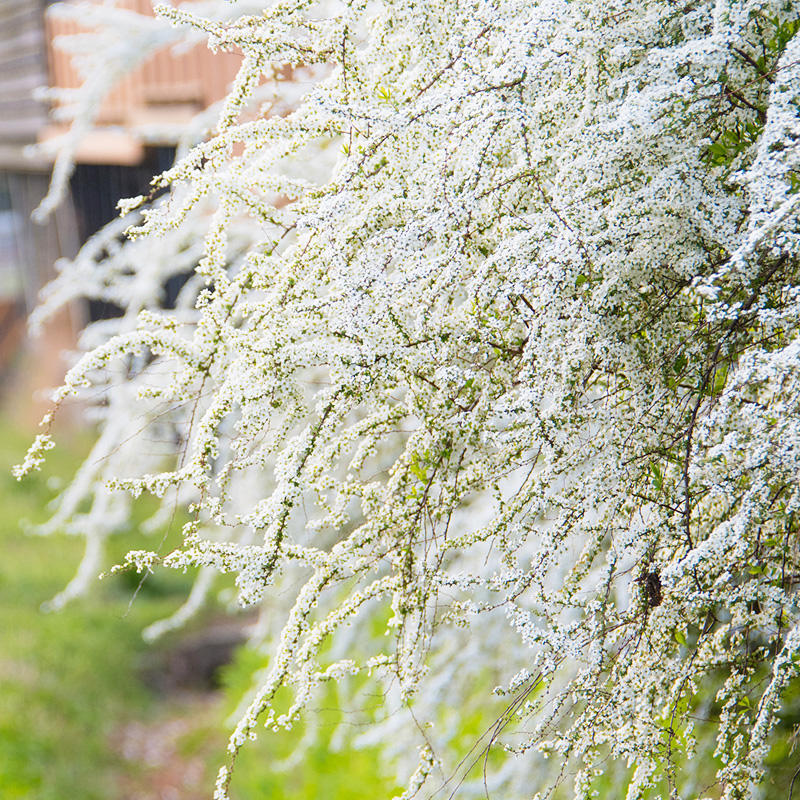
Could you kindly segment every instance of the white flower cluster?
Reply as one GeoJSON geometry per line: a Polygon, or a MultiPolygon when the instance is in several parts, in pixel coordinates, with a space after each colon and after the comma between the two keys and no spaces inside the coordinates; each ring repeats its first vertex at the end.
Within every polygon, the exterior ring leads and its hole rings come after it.
{"type": "MultiPolygon", "coordinates": [[[[113,225],[60,270],[48,307],[87,291],[123,306],[124,316],[86,329],[82,355],[58,396],[100,397],[98,445],[64,496],[54,523],[87,533],[97,553],[108,505],[124,489],[158,495],[168,516],[177,502],[194,509],[181,551],[130,556],[140,568],[203,566],[201,586],[177,621],[198,607],[215,569],[235,573],[242,603],[261,603],[270,661],[230,740],[231,760],[259,726],[290,727],[327,680],[350,686],[357,707],[360,675],[381,682],[387,703],[358,741],[380,744],[409,780],[406,797],[488,790],[501,797],[717,797],[726,800],[763,796],[764,763],[783,698],[800,662],[800,349],[800,5],[786,0],[386,0],[325,3],[279,0],[245,15],[235,5],[159,7],[162,20],[245,56],[213,135],[186,149],[156,182],[166,193],[124,206],[139,217],[124,243],[113,225]],[[175,308],[162,308],[163,281],[193,267],[175,308]],[[261,97],[295,91],[282,113],[270,114],[261,97]],[[466,720],[484,720],[487,732],[464,747],[466,720]],[[295,699],[284,713],[272,705],[280,688],[289,686],[295,699]]],[[[215,797],[225,798],[234,769],[223,768],[215,797]]],[[[41,438],[23,468],[35,467],[49,441],[41,438]]]]}

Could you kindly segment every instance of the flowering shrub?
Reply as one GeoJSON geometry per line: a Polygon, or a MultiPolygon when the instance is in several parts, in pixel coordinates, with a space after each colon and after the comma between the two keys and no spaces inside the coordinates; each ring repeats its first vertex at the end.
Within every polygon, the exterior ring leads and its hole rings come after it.
{"type": "MultiPolygon", "coordinates": [[[[151,493],[163,499],[163,516],[185,504],[193,515],[178,551],[130,552],[127,564],[140,569],[202,567],[197,588],[181,612],[150,631],[153,636],[188,617],[219,572],[235,573],[241,604],[260,604],[270,660],[230,739],[231,760],[260,726],[287,728],[302,717],[322,683],[380,687],[386,702],[361,740],[379,741],[407,775],[406,797],[486,791],[504,797],[591,796],[613,771],[616,796],[750,798],[763,792],[764,761],[783,698],[800,660],[798,519],[800,456],[799,248],[800,239],[800,7],[784,0],[455,0],[319,3],[279,0],[250,14],[198,4],[157,8],[163,22],[207,35],[211,48],[240,48],[245,59],[209,137],[196,141],[153,184],[166,192],[123,202],[124,219],[90,241],[54,282],[44,311],[81,291],[118,303],[124,316],[89,327],[54,406],[73,394],[97,400],[98,445],[62,499],[52,524],[87,534],[88,558],[68,597],[97,570],[100,545],[129,494],[151,493]],[[162,308],[163,280],[195,266],[174,310],[162,308]],[[468,747],[461,736],[462,720],[481,711],[496,721],[468,747]],[[691,759],[712,740],[708,787],[691,759]],[[274,701],[282,686],[292,690],[290,706],[278,712],[274,701]]],[[[18,474],[36,467],[52,440],[39,436],[18,474]]],[[[221,771],[215,797],[226,798],[232,772],[221,771]]]]}

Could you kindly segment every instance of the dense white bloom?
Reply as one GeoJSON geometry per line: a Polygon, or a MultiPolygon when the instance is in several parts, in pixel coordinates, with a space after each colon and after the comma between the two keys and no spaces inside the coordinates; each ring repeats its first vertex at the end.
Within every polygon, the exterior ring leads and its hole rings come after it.
{"type": "MultiPolygon", "coordinates": [[[[124,317],[86,329],[84,350],[57,397],[102,391],[97,449],[63,497],[56,521],[100,541],[111,489],[147,492],[195,510],[180,552],[129,556],[136,567],[202,565],[205,591],[213,569],[236,573],[241,602],[264,604],[260,635],[271,645],[270,663],[230,740],[232,758],[260,725],[291,727],[322,683],[363,671],[386,685],[387,710],[361,740],[380,743],[409,780],[406,797],[470,791],[471,767],[492,750],[485,786],[500,797],[548,797],[552,789],[588,798],[611,773],[628,796],[700,797],[702,769],[724,799],[757,797],[771,729],[798,662],[800,399],[798,248],[800,229],[800,7],[784,0],[700,0],[684,6],[661,0],[452,0],[329,3],[277,0],[266,8],[160,7],[161,20],[246,56],[211,137],[187,148],[155,184],[169,192],[126,204],[132,239],[119,242],[120,223],[89,242],[55,282],[46,309],[84,290],[124,306],[124,317]],[[259,104],[277,65],[293,64],[304,82],[282,114],[268,115],[259,104]],[[696,770],[683,769],[694,749],[699,686],[718,694],[705,712],[717,751],[696,770]],[[195,265],[175,309],[161,309],[162,281],[195,265]],[[468,753],[458,727],[471,713],[496,722],[468,753]],[[271,704],[281,686],[291,686],[295,700],[283,714],[271,704]],[[388,615],[388,638],[367,632],[388,615]],[[79,501],[93,496],[89,515],[79,515],[79,501]]],[[[35,467],[50,441],[40,437],[22,469],[35,467]]],[[[224,799],[232,771],[224,768],[216,795],[224,799]]],[[[199,605],[199,590],[177,621],[199,605]]]]}

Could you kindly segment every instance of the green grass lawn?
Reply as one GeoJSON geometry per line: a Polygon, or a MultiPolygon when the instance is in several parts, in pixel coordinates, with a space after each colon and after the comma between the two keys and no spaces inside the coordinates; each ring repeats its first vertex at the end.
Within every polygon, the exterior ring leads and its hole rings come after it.
{"type": "MultiPolygon", "coordinates": [[[[117,578],[97,584],[91,596],[57,613],[43,613],[39,607],[67,584],[81,557],[83,542],[72,536],[37,537],[23,533],[20,520],[42,521],[47,515],[47,504],[54,494],[48,486],[48,475],[69,476],[86,444],[74,436],[56,449],[46,470],[19,483],[10,474],[10,466],[22,458],[30,436],[0,422],[0,673],[0,796],[6,800],[14,797],[60,800],[74,798],[106,800],[119,796],[116,787],[121,773],[136,768],[116,754],[110,743],[114,730],[127,720],[147,717],[155,712],[156,698],[139,679],[136,668],[147,649],[139,634],[143,626],[177,607],[189,577],[175,576],[168,591],[142,593],[129,609],[130,585],[117,578]]],[[[142,546],[142,538],[131,532],[129,544],[142,546]]]]}

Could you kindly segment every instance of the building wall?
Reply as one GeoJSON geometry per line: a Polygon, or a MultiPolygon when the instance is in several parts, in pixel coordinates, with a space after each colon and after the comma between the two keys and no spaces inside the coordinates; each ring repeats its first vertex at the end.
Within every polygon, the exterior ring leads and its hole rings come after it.
{"type": "MultiPolygon", "coordinates": [[[[202,45],[181,51],[165,47],[119,83],[104,102],[97,123],[116,127],[93,135],[76,154],[77,166],[71,180],[68,197],[44,225],[32,222],[31,214],[46,193],[52,164],[41,156],[29,157],[32,145],[65,130],[50,120],[47,107],[33,97],[35,89],[49,85],[64,88],[76,88],[81,81],[68,56],[54,44],[57,37],[81,32],[81,26],[70,20],[45,14],[47,0],[0,0],[0,387],[5,368],[20,339],[25,316],[36,304],[39,290],[51,277],[56,259],[74,256],[82,242],[117,215],[117,199],[147,191],[150,177],[168,166],[165,160],[174,141],[159,142],[162,147],[147,147],[136,127],[157,124],[177,130],[195,114],[224,97],[242,61],[237,54],[212,54],[202,45]]],[[[69,344],[68,321],[63,321],[54,341],[37,346],[41,355],[33,359],[38,365],[69,344]]],[[[150,0],[118,0],[118,5],[144,15],[152,15],[150,0]]],[[[102,316],[114,310],[86,307],[72,309],[72,319],[102,316]]],[[[59,377],[34,382],[58,384],[59,377]]]]}
{"type": "Polygon", "coordinates": [[[4,319],[8,319],[9,307],[29,311],[35,304],[38,291],[51,274],[54,261],[61,256],[75,254],[78,241],[71,205],[68,201],[45,225],[33,224],[30,216],[44,195],[48,185],[50,164],[42,158],[29,158],[29,147],[36,143],[48,120],[47,107],[33,97],[34,90],[48,84],[47,43],[44,16],[45,5],[41,0],[0,0],[0,302],[4,319]]]}
{"type": "MultiPolygon", "coordinates": [[[[140,67],[126,76],[108,96],[99,117],[100,122],[119,124],[136,124],[141,119],[148,121],[157,111],[168,118],[171,112],[177,120],[185,105],[196,112],[223,98],[241,63],[241,55],[221,52],[213,55],[203,43],[188,49],[167,47],[157,52],[140,67]]],[[[49,15],[46,20],[46,34],[52,84],[57,87],[74,88],[80,85],[80,75],[73,66],[69,55],[53,44],[58,37],[82,32],[87,30],[72,20],[49,15]]],[[[153,16],[151,0],[118,0],[116,7],[130,10],[142,15],[153,16]]]]}
{"type": "Polygon", "coordinates": [[[34,89],[48,84],[46,41],[43,17],[43,5],[36,0],[0,0],[0,146],[0,163],[3,159],[8,165],[12,151],[19,155],[20,148],[28,143],[36,141],[38,134],[47,121],[47,111],[43,104],[35,100],[32,95],[34,89]],[[7,151],[4,159],[2,150],[7,151]]]}

